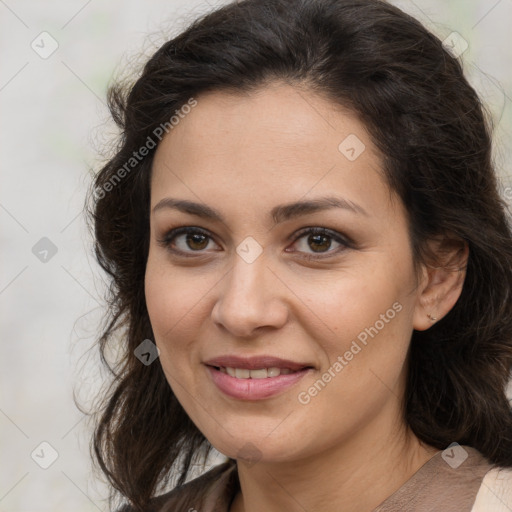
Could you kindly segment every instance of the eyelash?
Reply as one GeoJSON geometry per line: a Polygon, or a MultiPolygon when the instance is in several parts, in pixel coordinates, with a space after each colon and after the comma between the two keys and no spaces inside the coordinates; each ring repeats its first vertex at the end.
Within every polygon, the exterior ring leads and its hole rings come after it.
{"type": "MultiPolygon", "coordinates": [[[[349,238],[329,229],[321,227],[311,227],[305,228],[294,235],[293,242],[295,244],[299,240],[307,235],[324,235],[342,245],[333,251],[315,254],[313,253],[303,257],[308,260],[318,260],[328,258],[343,251],[354,247],[354,243],[349,238]]],[[[183,251],[179,249],[172,248],[171,245],[175,238],[183,234],[197,234],[204,235],[213,241],[213,237],[205,230],[197,227],[187,226],[172,229],[166,233],[162,238],[157,240],[158,244],[173,253],[187,257],[193,257],[202,256],[202,250],[192,251],[198,253],[196,256],[192,255],[187,251],[183,251]]],[[[298,252],[296,251],[287,251],[290,252],[298,252]]]]}

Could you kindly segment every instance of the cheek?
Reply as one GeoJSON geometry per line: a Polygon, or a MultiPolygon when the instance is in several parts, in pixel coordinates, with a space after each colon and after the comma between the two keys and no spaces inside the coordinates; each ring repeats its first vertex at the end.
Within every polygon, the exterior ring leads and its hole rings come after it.
{"type": "Polygon", "coordinates": [[[160,351],[160,357],[163,368],[168,376],[175,376],[181,379],[189,378],[191,364],[196,364],[198,359],[196,339],[197,335],[208,316],[208,294],[214,286],[216,281],[215,276],[199,275],[191,269],[173,267],[163,256],[157,255],[153,257],[150,252],[146,268],[145,283],[145,294],[148,313],[155,338],[155,342],[160,351]]]}
{"type": "Polygon", "coordinates": [[[180,332],[183,326],[183,322],[191,308],[190,285],[186,286],[179,282],[179,273],[172,272],[169,266],[150,255],[146,266],[145,285],[145,294],[148,313],[155,338],[155,342],[160,352],[160,362],[168,383],[180,401],[179,391],[182,386],[186,385],[189,363],[185,360],[188,356],[185,340],[180,332]],[[173,339],[177,343],[172,343],[173,339]]]}
{"type": "Polygon", "coordinates": [[[172,319],[177,313],[176,309],[177,305],[176,298],[176,288],[168,286],[170,280],[168,275],[163,271],[161,266],[150,256],[147,263],[145,279],[145,295],[146,303],[152,327],[156,337],[158,338],[160,334],[170,327],[172,319]]]}
{"type": "Polygon", "coordinates": [[[195,308],[200,307],[201,298],[205,296],[208,289],[205,284],[205,280],[195,277],[185,270],[177,270],[165,260],[165,256],[152,256],[150,251],[146,268],[145,283],[145,294],[148,311],[153,329],[156,337],[169,336],[195,317],[194,312],[195,308]]]}
{"type": "MultiPolygon", "coordinates": [[[[304,286],[304,303],[303,312],[310,310],[308,314],[312,321],[309,325],[320,325],[321,331],[310,330],[309,336],[316,340],[321,350],[322,368],[313,387],[302,386],[302,404],[309,401],[316,403],[313,407],[332,411],[332,420],[344,422],[347,409],[363,415],[370,414],[392,393],[398,394],[412,330],[413,298],[410,293],[411,283],[406,272],[398,273],[393,261],[387,258],[372,258],[372,265],[365,265],[346,273],[338,279],[332,280],[329,286],[304,286]],[[333,402],[343,407],[333,412],[333,402]]],[[[407,269],[407,262],[403,261],[402,270],[407,269]]]]}
{"type": "MultiPolygon", "coordinates": [[[[315,336],[322,349],[324,364],[314,378],[299,387],[296,398],[300,408],[299,413],[306,425],[316,423],[311,418],[321,418],[320,435],[316,435],[327,446],[335,436],[345,437],[367,425],[402,394],[404,382],[403,378],[411,330],[412,312],[406,294],[400,292],[396,285],[386,280],[368,282],[354,277],[354,281],[346,280],[336,288],[312,298],[312,303],[316,303],[315,310],[324,322],[323,336],[315,336]]],[[[318,439],[310,439],[311,445],[318,445],[318,439]]]]}
{"type": "Polygon", "coordinates": [[[168,365],[177,358],[168,358],[171,353],[176,357],[179,344],[174,347],[170,347],[168,342],[163,341],[177,339],[176,335],[180,328],[180,319],[186,318],[187,312],[192,308],[189,304],[190,284],[186,286],[179,282],[179,273],[172,272],[170,267],[156,257],[152,257],[150,252],[146,268],[145,283],[145,295],[148,312],[156,344],[160,351],[160,357],[164,370],[168,370],[168,365]]]}
{"type": "Polygon", "coordinates": [[[402,276],[399,280],[396,270],[390,267],[390,263],[383,257],[381,262],[372,257],[372,265],[360,265],[359,267],[330,276],[329,281],[314,281],[296,278],[293,288],[300,300],[299,305],[301,309],[296,315],[303,319],[311,318],[303,327],[318,325],[323,334],[310,332],[311,336],[318,338],[319,334],[323,339],[322,344],[331,357],[335,354],[343,353],[350,345],[350,341],[358,338],[363,342],[369,337],[368,330],[375,334],[375,327],[381,335],[395,337],[400,332],[408,332],[408,324],[411,320],[410,314],[405,312],[410,310],[411,297],[406,296],[411,284],[402,276]]]}

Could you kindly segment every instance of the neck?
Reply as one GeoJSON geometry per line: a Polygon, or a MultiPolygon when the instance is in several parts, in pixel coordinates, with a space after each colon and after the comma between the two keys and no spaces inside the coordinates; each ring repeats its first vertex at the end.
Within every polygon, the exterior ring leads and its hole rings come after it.
{"type": "Polygon", "coordinates": [[[230,512],[278,512],[284,510],[292,512],[315,511],[315,510],[353,512],[370,512],[398,489],[424,464],[439,450],[421,443],[410,431],[405,430],[393,436],[385,435],[378,437],[369,436],[365,429],[360,431],[346,443],[302,459],[282,462],[260,461],[253,466],[248,466],[242,461],[237,462],[241,489],[230,508],[230,512]]]}

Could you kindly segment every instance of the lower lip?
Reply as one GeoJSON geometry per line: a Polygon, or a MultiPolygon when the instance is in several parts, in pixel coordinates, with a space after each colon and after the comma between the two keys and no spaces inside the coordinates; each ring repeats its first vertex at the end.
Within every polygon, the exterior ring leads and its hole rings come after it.
{"type": "Polygon", "coordinates": [[[211,366],[207,366],[213,381],[220,390],[225,394],[233,398],[244,400],[261,400],[278,394],[288,389],[294,385],[312,370],[311,368],[305,369],[286,375],[280,375],[276,377],[269,377],[261,379],[255,379],[251,378],[245,379],[236,378],[222,372],[211,366]]]}

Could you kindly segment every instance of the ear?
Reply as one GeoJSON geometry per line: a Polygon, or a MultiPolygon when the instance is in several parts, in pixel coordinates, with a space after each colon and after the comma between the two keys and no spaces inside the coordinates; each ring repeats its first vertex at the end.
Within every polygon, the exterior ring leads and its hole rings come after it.
{"type": "Polygon", "coordinates": [[[458,239],[448,238],[430,240],[428,244],[430,259],[422,268],[422,276],[417,292],[417,300],[413,317],[413,329],[421,331],[426,330],[446,315],[453,307],[459,298],[462,291],[469,254],[469,248],[466,242],[458,239]]]}

